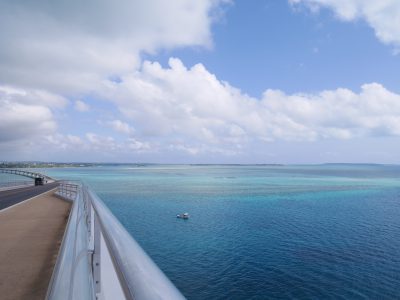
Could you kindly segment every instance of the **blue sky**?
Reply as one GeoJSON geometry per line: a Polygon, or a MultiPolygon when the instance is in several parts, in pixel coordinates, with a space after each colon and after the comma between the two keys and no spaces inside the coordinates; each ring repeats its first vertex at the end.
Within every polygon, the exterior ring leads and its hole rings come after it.
{"type": "Polygon", "coordinates": [[[382,1],[300,0],[276,1],[269,0],[239,1],[208,0],[140,1],[122,1],[118,4],[105,0],[99,3],[91,0],[83,5],[80,1],[52,2],[1,1],[0,7],[0,158],[6,160],[28,160],[193,163],[303,163],[348,162],[400,163],[398,152],[400,144],[400,3],[395,0],[382,1]]]}
{"type": "Polygon", "coordinates": [[[259,97],[266,88],[281,89],[289,93],[304,92],[317,92],[321,90],[342,87],[358,90],[366,82],[380,82],[394,92],[400,92],[400,57],[392,54],[393,48],[383,44],[375,37],[373,29],[363,20],[352,22],[340,22],[331,10],[323,9],[316,15],[304,9],[297,11],[285,1],[253,0],[255,1],[237,1],[225,9],[224,19],[212,27],[214,44],[212,49],[199,49],[187,48],[162,52],[154,56],[143,56],[149,59],[159,61],[165,66],[170,56],[178,57],[188,66],[201,62],[211,72],[252,96],[259,97]]]}

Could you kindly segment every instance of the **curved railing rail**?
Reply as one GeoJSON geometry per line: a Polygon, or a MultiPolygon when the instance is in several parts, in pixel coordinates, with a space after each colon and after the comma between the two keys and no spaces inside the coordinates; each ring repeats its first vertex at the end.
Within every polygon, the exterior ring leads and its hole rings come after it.
{"type": "Polygon", "coordinates": [[[27,177],[33,179],[35,185],[42,185],[56,181],[54,179],[46,175],[36,172],[32,172],[31,170],[27,169],[14,169],[0,168],[0,173],[17,175],[27,177]]]}
{"type": "Polygon", "coordinates": [[[47,293],[47,299],[66,299],[70,300],[75,299],[96,299],[94,292],[92,275],[92,269],[90,263],[90,256],[91,250],[89,246],[91,227],[87,217],[89,213],[82,193],[78,192],[81,186],[80,183],[62,182],[59,187],[58,194],[62,197],[73,202],[71,210],[58,257],[51,281],[47,293]]]}
{"type": "Polygon", "coordinates": [[[47,295],[47,299],[121,299],[115,295],[120,295],[125,299],[145,300],[160,299],[186,299],[131,236],[98,196],[87,187],[79,183],[61,182],[59,190],[59,195],[74,202],[60,252],[47,295]]]}
{"type": "Polygon", "coordinates": [[[46,175],[37,172],[27,171],[29,170],[16,169],[12,169],[0,168],[0,173],[2,173],[18,175],[35,179],[36,178],[42,178],[46,180],[54,180],[54,179],[46,175]]]}
{"type": "Polygon", "coordinates": [[[106,241],[108,247],[121,284],[127,299],[185,299],[182,295],[171,282],[151,259],[125,229],[122,225],[93,191],[88,190],[88,195],[92,202],[96,216],[98,217],[102,232],[106,241]]]}

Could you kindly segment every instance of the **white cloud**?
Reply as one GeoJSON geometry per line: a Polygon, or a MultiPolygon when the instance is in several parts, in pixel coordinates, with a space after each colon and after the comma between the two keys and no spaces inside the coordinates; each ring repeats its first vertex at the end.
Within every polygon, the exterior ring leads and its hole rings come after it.
{"type": "Polygon", "coordinates": [[[133,133],[134,131],[134,129],[127,123],[123,122],[120,120],[112,120],[114,121],[109,121],[108,124],[116,131],[120,133],[126,134],[128,135],[133,133]]]}
{"type": "MultiPolygon", "coordinates": [[[[262,101],[266,109],[272,112],[276,112],[290,122],[299,129],[300,128],[311,140],[325,138],[334,138],[345,139],[353,137],[361,137],[379,135],[400,135],[400,95],[392,93],[379,84],[373,83],[362,85],[360,93],[356,93],[350,90],[341,88],[336,90],[326,91],[316,94],[301,94],[287,95],[280,91],[269,90],[265,92],[262,101]]],[[[302,135],[296,134],[296,130],[288,130],[286,134],[294,134],[293,138],[297,137],[302,135]]],[[[280,126],[280,128],[285,128],[285,126],[280,126]]]]}
{"type": "Polygon", "coordinates": [[[0,145],[12,141],[24,139],[31,139],[51,133],[56,130],[56,123],[54,119],[52,111],[49,107],[53,107],[57,108],[65,105],[66,100],[61,97],[39,90],[26,90],[14,88],[7,86],[0,86],[0,145]]]}
{"type": "Polygon", "coordinates": [[[130,138],[120,141],[115,140],[113,137],[88,132],[82,137],[71,135],[64,135],[58,134],[48,135],[41,144],[36,145],[39,147],[46,147],[46,145],[51,144],[52,150],[57,149],[60,151],[66,151],[81,152],[81,154],[86,154],[90,153],[93,155],[91,159],[99,155],[99,153],[108,156],[128,155],[128,154],[141,153],[155,150],[148,142],[144,142],[134,138],[130,138]],[[79,149],[75,148],[79,145],[79,149]]]}
{"type": "Polygon", "coordinates": [[[72,135],[61,135],[55,132],[56,128],[52,110],[65,106],[66,100],[55,95],[34,90],[0,87],[0,140],[3,145],[19,140],[33,141],[47,150],[46,143],[54,149],[77,152],[84,153],[116,153],[129,157],[129,153],[182,153],[194,156],[210,154],[224,156],[240,155],[254,148],[267,148],[270,141],[297,141],[346,140],[379,136],[400,136],[400,95],[391,92],[378,83],[364,84],[359,92],[343,88],[310,94],[287,94],[279,90],[266,90],[259,99],[248,96],[212,74],[200,63],[188,69],[179,59],[170,59],[168,68],[163,68],[160,64],[146,61],[137,72],[124,76],[120,82],[106,81],[99,91],[100,96],[113,102],[129,123],[116,119],[104,123],[115,130],[129,136],[124,140],[117,140],[113,137],[90,133],[83,137],[72,135]],[[132,121],[135,125],[135,129],[128,124],[132,121]]]}
{"type": "MultiPolygon", "coordinates": [[[[40,143],[39,137],[56,147],[51,141],[60,143],[64,148],[71,144],[83,142],[76,138],[55,133],[56,125],[54,110],[64,108],[68,102],[62,95],[73,97],[94,94],[101,82],[110,78],[116,78],[133,71],[140,65],[140,55],[144,53],[154,53],[158,50],[189,46],[212,47],[212,41],[210,28],[223,4],[229,0],[150,0],[146,1],[134,0],[121,0],[117,4],[110,0],[69,1],[65,3],[58,1],[0,1],[0,141],[4,150],[6,139],[10,150],[10,140],[23,140],[29,144],[36,137],[35,142],[40,143]]],[[[84,144],[90,143],[100,149],[102,143],[114,149],[119,147],[115,141],[97,135],[89,134],[84,144]]],[[[132,135],[133,128],[117,119],[112,125],[115,130],[132,135]]],[[[74,108],[79,111],[87,111],[90,106],[79,100],[74,103],[74,108]]],[[[148,143],[130,140],[130,148],[147,148],[148,143]]]]}
{"type": "Polygon", "coordinates": [[[74,109],[79,112],[84,112],[89,111],[90,107],[88,104],[80,100],[76,100],[74,105],[74,109]]]}
{"type": "Polygon", "coordinates": [[[51,108],[56,108],[61,109],[65,107],[68,102],[65,98],[56,94],[43,90],[39,89],[19,88],[7,85],[0,85],[0,94],[2,98],[12,102],[17,102],[23,104],[27,104],[31,105],[33,104],[38,105],[42,105],[51,108]]]}
{"type": "Polygon", "coordinates": [[[179,59],[170,59],[169,68],[163,68],[157,63],[145,62],[140,72],[124,77],[121,83],[109,82],[103,87],[102,96],[113,100],[125,116],[134,120],[137,134],[149,138],[155,137],[163,139],[165,143],[178,139],[176,148],[194,154],[202,152],[198,149],[206,145],[209,152],[215,149],[235,150],[253,141],[272,141],[276,140],[295,141],[312,141],[328,139],[346,139],[373,136],[400,136],[400,95],[390,92],[378,83],[364,84],[359,93],[344,88],[312,94],[287,94],[278,90],[267,90],[260,99],[252,98],[226,83],[219,80],[199,63],[188,70],[179,59]]]}
{"type": "Polygon", "coordinates": [[[93,133],[87,133],[86,136],[87,139],[92,145],[101,147],[106,146],[115,145],[115,142],[113,137],[107,136],[108,137],[98,135],[93,133]]]}
{"type": "Polygon", "coordinates": [[[139,55],[143,52],[152,53],[159,49],[189,46],[199,46],[208,47],[212,44],[210,29],[214,13],[225,0],[150,0],[146,1],[134,0],[109,1],[105,0],[90,0],[86,1],[72,0],[67,2],[38,0],[40,1],[5,0],[0,2],[0,82],[20,86],[39,86],[44,89],[61,92],[87,92],[95,89],[100,81],[111,76],[123,74],[132,70],[139,64],[139,55]]]}
{"type": "Polygon", "coordinates": [[[290,3],[294,5],[303,4],[307,5],[311,10],[315,11],[323,7],[332,9],[339,18],[346,21],[352,21],[360,19],[364,19],[375,31],[376,35],[382,42],[400,47],[400,1],[396,0],[289,0],[290,3]]]}
{"type": "Polygon", "coordinates": [[[139,140],[133,138],[129,138],[127,141],[127,145],[126,145],[129,150],[133,150],[137,152],[148,151],[150,151],[152,148],[148,142],[144,142],[138,141],[139,140]]]}
{"type": "Polygon", "coordinates": [[[67,135],[66,138],[68,142],[72,145],[77,146],[83,145],[83,141],[82,140],[79,136],[71,135],[67,135]]]}
{"type": "MultiPolygon", "coordinates": [[[[56,1],[16,1],[6,0],[0,3],[0,147],[8,147],[12,153],[18,144],[33,149],[69,153],[80,152],[92,159],[96,153],[112,153],[129,155],[133,153],[175,152],[198,156],[209,153],[222,156],[237,155],[260,146],[266,150],[269,141],[313,141],[335,139],[347,140],[360,137],[383,136],[400,136],[400,95],[391,92],[378,83],[364,84],[358,92],[343,88],[311,94],[290,94],[277,90],[268,90],[258,99],[247,95],[211,74],[201,63],[187,69],[179,59],[171,59],[167,68],[148,61],[141,63],[140,53],[154,53],[159,49],[193,46],[211,47],[210,26],[214,20],[213,14],[225,0],[179,0],[119,1],[118,5],[107,0],[69,1],[67,5],[56,1]],[[69,102],[62,95],[77,97],[88,94],[107,99],[116,105],[123,116],[116,116],[112,110],[103,114],[104,123],[118,132],[128,135],[125,140],[93,133],[80,136],[56,133],[55,114],[69,102]],[[122,79],[112,81],[108,78],[122,79]]],[[[326,7],[332,9],[343,20],[365,19],[375,30],[378,37],[385,43],[400,45],[400,2],[387,0],[378,1],[288,0],[293,4],[304,4],[315,9],[326,7]]],[[[74,101],[74,109],[85,112],[90,108],[84,101],[74,101]]],[[[98,132],[93,127],[84,130],[98,132]]]]}

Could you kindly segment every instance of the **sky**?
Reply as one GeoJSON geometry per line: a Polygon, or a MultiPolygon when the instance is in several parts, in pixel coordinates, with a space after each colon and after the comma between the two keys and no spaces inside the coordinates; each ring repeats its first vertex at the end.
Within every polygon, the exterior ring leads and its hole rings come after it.
{"type": "Polygon", "coordinates": [[[0,161],[29,160],[72,162],[224,163],[293,164],[336,163],[400,163],[400,2],[396,0],[207,0],[121,0],[117,2],[109,0],[56,0],[0,0],[0,161]]]}

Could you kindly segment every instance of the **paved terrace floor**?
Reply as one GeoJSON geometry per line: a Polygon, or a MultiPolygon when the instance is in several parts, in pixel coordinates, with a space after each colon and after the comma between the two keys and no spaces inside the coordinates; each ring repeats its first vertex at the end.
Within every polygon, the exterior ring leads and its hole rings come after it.
{"type": "MultiPolygon", "coordinates": [[[[71,204],[54,196],[54,191],[46,192],[32,199],[7,208],[0,211],[0,298],[4,300],[33,299],[44,299],[61,243],[71,204]]],[[[31,192],[22,191],[18,200],[27,200],[31,192]]],[[[0,191],[0,203],[7,197],[0,191]]],[[[12,193],[14,199],[16,194],[12,193]]]]}

